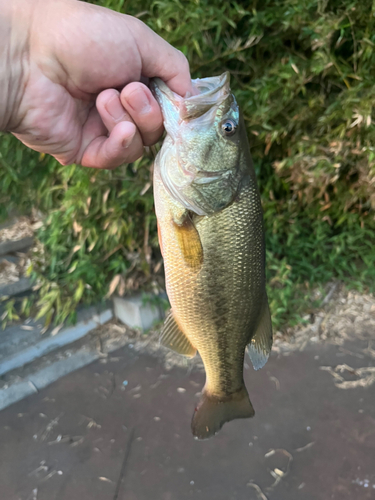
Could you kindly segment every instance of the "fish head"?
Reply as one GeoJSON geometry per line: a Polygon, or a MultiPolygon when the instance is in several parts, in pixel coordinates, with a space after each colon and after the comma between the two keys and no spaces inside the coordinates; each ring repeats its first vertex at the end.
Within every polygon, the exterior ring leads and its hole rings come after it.
{"type": "Polygon", "coordinates": [[[178,201],[187,209],[199,215],[210,215],[223,209],[233,201],[238,190],[240,178],[241,138],[239,131],[241,127],[239,108],[229,86],[229,73],[225,72],[222,76],[192,80],[194,94],[182,97],[171,91],[165,83],[158,79],[152,80],[152,90],[162,110],[167,136],[156,161],[156,166],[159,170],[165,187],[172,197],[178,201]]]}

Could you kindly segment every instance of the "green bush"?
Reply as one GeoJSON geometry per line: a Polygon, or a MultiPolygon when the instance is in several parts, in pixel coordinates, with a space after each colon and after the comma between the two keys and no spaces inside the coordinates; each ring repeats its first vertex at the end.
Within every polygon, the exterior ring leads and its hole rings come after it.
{"type": "MultiPolygon", "coordinates": [[[[193,77],[211,76],[229,70],[232,76],[232,85],[247,124],[254,160],[262,195],[266,223],[268,285],[274,322],[277,328],[287,321],[295,321],[301,312],[311,306],[311,287],[335,278],[361,288],[372,287],[375,275],[375,127],[372,121],[372,110],[375,99],[375,29],[375,8],[370,0],[359,2],[348,0],[280,0],[249,1],[179,0],[141,1],[108,0],[96,3],[139,17],[153,29],[187,55],[193,77]]],[[[61,167],[52,159],[28,151],[11,136],[3,136],[0,146],[0,193],[4,213],[13,206],[26,210],[34,206],[49,214],[45,228],[39,234],[43,255],[34,257],[34,273],[44,276],[39,307],[45,313],[52,306],[60,321],[80,301],[91,302],[107,294],[111,282],[126,291],[138,286],[154,286],[161,281],[154,269],[160,267],[151,188],[142,194],[150,183],[151,156],[112,172],[98,172],[77,167],[61,167]]]]}

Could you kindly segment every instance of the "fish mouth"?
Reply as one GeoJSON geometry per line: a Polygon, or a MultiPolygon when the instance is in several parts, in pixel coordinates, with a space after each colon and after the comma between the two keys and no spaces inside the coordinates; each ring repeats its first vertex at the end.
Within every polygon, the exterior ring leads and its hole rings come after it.
{"type": "Polygon", "coordinates": [[[183,98],[172,91],[167,85],[164,81],[159,78],[151,78],[149,85],[151,90],[159,105],[163,108],[163,103],[165,99],[178,106],[178,100],[183,98]]]}
{"type": "Polygon", "coordinates": [[[226,72],[218,76],[192,80],[194,94],[183,97],[175,93],[160,78],[153,78],[150,83],[150,87],[157,101],[161,107],[164,115],[166,110],[172,106],[178,115],[179,121],[194,119],[204,114],[214,106],[217,107],[225,100],[230,93],[230,72],[226,72]]]}
{"type": "Polygon", "coordinates": [[[192,99],[198,96],[210,97],[223,90],[230,90],[225,87],[229,86],[230,80],[230,74],[228,71],[221,74],[223,75],[218,76],[192,80],[193,84],[193,88],[197,91],[191,98],[192,99]]]}

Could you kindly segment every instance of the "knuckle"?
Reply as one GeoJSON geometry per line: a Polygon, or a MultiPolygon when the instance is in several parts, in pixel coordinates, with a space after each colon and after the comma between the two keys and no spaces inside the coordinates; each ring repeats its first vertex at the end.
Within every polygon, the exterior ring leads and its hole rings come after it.
{"type": "Polygon", "coordinates": [[[181,66],[184,71],[189,72],[190,70],[190,68],[188,60],[186,56],[179,50],[178,50],[180,61],[181,66]]]}

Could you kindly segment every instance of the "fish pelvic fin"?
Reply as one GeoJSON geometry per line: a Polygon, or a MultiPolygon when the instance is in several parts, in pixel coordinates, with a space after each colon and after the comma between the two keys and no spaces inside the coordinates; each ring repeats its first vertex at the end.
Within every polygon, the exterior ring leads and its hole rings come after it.
{"type": "Polygon", "coordinates": [[[194,413],[191,425],[192,432],[195,437],[201,440],[210,438],[216,434],[226,422],[236,419],[253,417],[255,413],[244,384],[240,390],[233,394],[222,399],[210,395],[206,392],[204,392],[201,400],[194,413]]]}
{"type": "Polygon", "coordinates": [[[256,331],[247,347],[247,351],[255,371],[261,368],[266,364],[271,350],[273,341],[272,330],[272,325],[270,312],[267,297],[265,299],[262,314],[256,331]]]}
{"type": "Polygon", "coordinates": [[[193,357],[196,355],[197,349],[192,345],[190,341],[180,328],[175,319],[172,310],[166,319],[161,331],[160,338],[160,343],[164,346],[174,351],[179,354],[183,355],[187,357],[193,357]]]}

